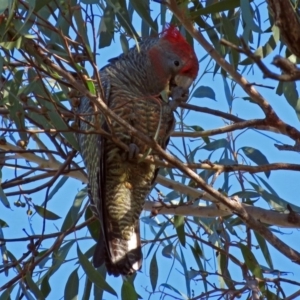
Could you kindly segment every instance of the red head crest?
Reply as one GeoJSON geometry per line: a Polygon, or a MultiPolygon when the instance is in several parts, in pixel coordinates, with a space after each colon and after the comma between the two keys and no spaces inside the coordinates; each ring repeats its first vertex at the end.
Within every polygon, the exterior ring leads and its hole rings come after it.
{"type": "Polygon", "coordinates": [[[161,34],[163,39],[164,39],[171,43],[177,44],[181,43],[183,44],[187,44],[186,46],[190,47],[188,43],[187,43],[185,39],[180,32],[175,26],[170,24],[166,24],[164,29],[161,34]]]}
{"type": "Polygon", "coordinates": [[[193,48],[191,46],[182,35],[178,29],[173,25],[169,24],[167,24],[161,34],[161,39],[167,41],[176,52],[185,57],[186,57],[187,61],[186,65],[184,67],[181,71],[181,73],[185,73],[191,77],[195,79],[198,73],[199,67],[198,61],[195,53],[193,48]]]}

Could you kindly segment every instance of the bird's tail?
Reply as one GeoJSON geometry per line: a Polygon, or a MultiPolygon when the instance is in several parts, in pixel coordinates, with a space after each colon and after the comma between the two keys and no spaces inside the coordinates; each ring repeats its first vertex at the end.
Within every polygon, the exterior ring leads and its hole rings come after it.
{"type": "Polygon", "coordinates": [[[107,241],[103,238],[102,231],[97,243],[93,258],[93,263],[95,267],[98,267],[105,263],[108,274],[116,276],[123,275],[127,276],[131,275],[140,269],[142,264],[142,256],[139,225],[138,221],[134,231],[131,235],[129,240],[125,240],[118,237],[117,236],[116,232],[106,232],[107,241]]]}

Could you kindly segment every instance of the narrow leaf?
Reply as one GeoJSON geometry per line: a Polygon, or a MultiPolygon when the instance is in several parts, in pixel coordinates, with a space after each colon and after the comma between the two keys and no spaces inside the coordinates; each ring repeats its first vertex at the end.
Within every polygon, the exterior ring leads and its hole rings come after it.
{"type": "Polygon", "coordinates": [[[224,90],[227,102],[230,109],[232,108],[232,97],[228,83],[225,76],[222,76],[224,86],[224,90]]]}
{"type": "Polygon", "coordinates": [[[75,241],[75,239],[68,242],[63,245],[65,246],[63,246],[53,253],[52,257],[53,257],[51,270],[50,273],[51,276],[56,272],[65,261],[66,257],[69,252],[75,241]]]}
{"type": "Polygon", "coordinates": [[[48,210],[43,207],[36,205],[34,205],[34,207],[37,213],[42,217],[46,219],[52,220],[56,220],[62,218],[60,217],[54,213],[48,210]]]}
{"type": "Polygon", "coordinates": [[[150,279],[153,292],[155,291],[157,285],[158,275],[158,267],[156,255],[157,251],[156,250],[151,260],[150,265],[150,279]]]}
{"type": "Polygon", "coordinates": [[[75,269],[70,275],[67,281],[64,292],[64,299],[67,300],[77,300],[78,298],[79,280],[78,273],[78,269],[75,269]]]}
{"type": "Polygon", "coordinates": [[[258,232],[254,231],[255,236],[262,252],[265,259],[267,263],[270,268],[270,269],[274,269],[273,263],[272,260],[272,256],[270,254],[266,240],[261,236],[258,232]]]}
{"type": "Polygon", "coordinates": [[[51,291],[51,287],[49,283],[49,277],[47,276],[45,276],[42,281],[41,284],[41,291],[45,297],[46,299],[47,297],[50,293],[51,291]]]}
{"type": "Polygon", "coordinates": [[[207,86],[199,86],[194,92],[192,95],[192,97],[201,98],[209,98],[216,101],[215,93],[213,89],[207,86]]]}
{"type": "MultiPolygon", "coordinates": [[[[240,149],[242,149],[245,155],[255,163],[258,165],[269,164],[269,163],[265,155],[260,151],[254,148],[250,147],[243,147],[240,149]]],[[[266,171],[265,173],[268,178],[270,175],[270,171],[266,171]]]]}
{"type": "Polygon", "coordinates": [[[263,280],[263,276],[261,268],[256,259],[254,255],[250,249],[245,245],[241,243],[239,243],[240,248],[246,264],[247,266],[254,276],[263,280]]]}
{"type": "Polygon", "coordinates": [[[0,220],[0,228],[4,228],[9,227],[7,223],[1,219],[0,220]]]}
{"type": "Polygon", "coordinates": [[[190,298],[188,297],[177,289],[170,285],[171,284],[163,283],[165,284],[161,284],[160,287],[163,287],[168,289],[178,294],[183,297],[183,299],[187,300],[190,298]]]}
{"type": "Polygon", "coordinates": [[[91,282],[95,284],[100,288],[117,297],[117,293],[114,290],[105,280],[100,273],[97,272],[90,262],[82,253],[79,248],[78,246],[77,249],[77,253],[79,260],[80,264],[87,276],[91,281],[91,282]]]}
{"type": "Polygon", "coordinates": [[[35,295],[36,299],[42,300],[46,298],[44,296],[36,284],[32,279],[32,278],[28,271],[26,274],[26,281],[29,287],[31,292],[35,295]]]}
{"type": "Polygon", "coordinates": [[[177,234],[180,242],[183,247],[185,247],[185,241],[186,243],[185,235],[184,224],[185,216],[176,216],[178,215],[174,216],[174,225],[176,229],[177,234]]]}
{"type": "Polygon", "coordinates": [[[67,214],[63,223],[62,228],[61,226],[61,231],[64,231],[71,227],[77,219],[78,215],[84,199],[86,198],[87,194],[87,189],[85,186],[85,188],[81,190],[77,193],[73,202],[73,204],[67,214]]]}
{"type": "Polygon", "coordinates": [[[5,207],[10,208],[10,204],[5,193],[4,192],[1,186],[0,187],[0,200],[5,207]]]}
{"type": "MultiPolygon", "coordinates": [[[[197,125],[193,125],[189,127],[192,128],[194,131],[199,132],[204,131],[204,130],[201,126],[197,125]]],[[[202,138],[206,144],[209,144],[210,142],[210,140],[208,136],[203,136],[202,138]]]]}
{"type": "Polygon", "coordinates": [[[85,285],[84,286],[84,290],[82,298],[82,300],[89,300],[90,298],[91,291],[92,285],[92,283],[86,275],[85,285]]]}
{"type": "Polygon", "coordinates": [[[132,284],[128,280],[124,280],[123,283],[121,290],[121,299],[124,300],[138,300],[138,296],[132,284]]]}
{"type": "Polygon", "coordinates": [[[188,275],[188,272],[186,262],[185,256],[184,256],[181,248],[180,246],[181,260],[181,261],[184,273],[184,277],[185,279],[187,292],[189,297],[191,297],[191,290],[190,283],[190,279],[188,275]]]}
{"type": "Polygon", "coordinates": [[[249,182],[252,186],[261,196],[272,208],[278,211],[282,211],[280,212],[286,211],[288,204],[292,209],[292,210],[296,212],[300,212],[300,206],[297,206],[283,199],[277,195],[272,193],[267,192],[265,189],[258,185],[254,183],[249,181],[249,182]]]}
{"type": "MultiPolygon", "coordinates": [[[[216,2],[203,8],[201,8],[197,10],[191,14],[191,18],[193,18],[201,15],[208,14],[218,13],[222,11],[227,11],[233,9],[234,9],[240,6],[240,0],[222,0],[224,1],[216,2]]],[[[252,2],[254,0],[249,0],[249,2],[252,2]]]]}
{"type": "Polygon", "coordinates": [[[163,256],[168,258],[172,258],[173,249],[173,245],[171,244],[170,244],[166,246],[162,249],[162,254],[163,256]]]}
{"type": "Polygon", "coordinates": [[[65,183],[69,178],[70,177],[64,176],[63,176],[51,191],[49,195],[47,200],[49,201],[60,189],[65,183]]]}
{"type": "Polygon", "coordinates": [[[210,151],[214,151],[218,149],[228,147],[228,141],[225,139],[218,139],[220,140],[216,140],[202,147],[202,149],[208,150],[210,151]]]}

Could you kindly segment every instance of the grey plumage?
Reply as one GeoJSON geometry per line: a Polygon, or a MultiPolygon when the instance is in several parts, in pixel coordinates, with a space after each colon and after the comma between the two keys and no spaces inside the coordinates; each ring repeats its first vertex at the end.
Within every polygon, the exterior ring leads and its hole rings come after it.
{"type": "MultiPolygon", "coordinates": [[[[162,94],[169,95],[171,86],[177,86],[186,91],[198,74],[198,63],[194,51],[176,28],[170,26],[162,33],[161,37],[146,39],[127,53],[111,60],[109,64],[100,70],[100,78],[106,104],[115,113],[130,124],[138,131],[156,140],[159,145],[166,148],[174,123],[174,118],[172,109],[168,102],[168,97],[161,97],[162,94]]],[[[116,276],[121,275],[129,275],[140,269],[142,257],[139,227],[139,218],[145,199],[149,193],[157,175],[157,167],[135,159],[128,159],[128,155],[111,140],[95,134],[79,134],[78,139],[83,159],[87,169],[90,191],[91,208],[100,221],[102,230],[96,248],[93,261],[96,268],[105,261],[108,273],[116,276]]],[[[94,113],[93,107],[85,96],[81,100],[77,112],[88,122],[80,121],[80,129],[86,131],[90,129],[89,123],[99,125],[117,139],[134,149],[138,149],[140,154],[149,154],[149,147],[134,136],[115,121],[94,113]]],[[[151,152],[156,158],[157,154],[151,152]]]]}

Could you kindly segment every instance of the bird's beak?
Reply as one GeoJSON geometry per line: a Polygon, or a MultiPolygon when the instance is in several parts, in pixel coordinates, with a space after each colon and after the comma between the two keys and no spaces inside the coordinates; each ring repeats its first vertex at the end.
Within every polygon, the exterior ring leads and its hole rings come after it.
{"type": "Polygon", "coordinates": [[[174,77],[174,81],[177,87],[178,86],[179,86],[183,88],[188,89],[191,85],[193,83],[193,79],[189,77],[182,75],[177,75],[174,77]]]}

